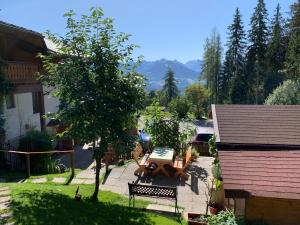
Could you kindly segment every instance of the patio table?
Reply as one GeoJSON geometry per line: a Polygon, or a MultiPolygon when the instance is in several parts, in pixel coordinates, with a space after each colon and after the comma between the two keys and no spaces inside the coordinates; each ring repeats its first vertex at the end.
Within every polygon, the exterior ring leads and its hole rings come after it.
{"type": "Polygon", "coordinates": [[[167,176],[170,176],[168,172],[165,170],[164,166],[167,165],[171,165],[172,167],[173,163],[174,149],[166,147],[155,147],[150,155],[148,159],[149,163],[154,163],[158,166],[157,167],[153,172],[152,174],[155,175],[160,171],[167,176]]]}

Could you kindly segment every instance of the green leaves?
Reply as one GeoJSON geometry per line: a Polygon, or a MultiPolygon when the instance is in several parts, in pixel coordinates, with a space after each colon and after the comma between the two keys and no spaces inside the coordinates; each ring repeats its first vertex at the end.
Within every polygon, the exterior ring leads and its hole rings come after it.
{"type": "Polygon", "coordinates": [[[58,49],[57,52],[40,56],[43,62],[47,75],[41,75],[40,78],[44,85],[55,87],[54,92],[55,96],[60,99],[61,105],[56,118],[68,125],[68,134],[78,139],[82,142],[90,142],[96,140],[101,137],[102,146],[116,142],[124,135],[126,129],[124,126],[129,118],[140,109],[144,96],[144,81],[143,77],[135,72],[134,68],[131,64],[132,58],[131,54],[136,45],[127,45],[129,35],[122,33],[117,33],[114,29],[112,18],[104,18],[102,8],[90,8],[90,15],[82,15],[78,20],[74,11],[70,11],[65,14],[67,21],[66,34],[61,37],[48,32],[48,36],[55,44],[58,49]]]}

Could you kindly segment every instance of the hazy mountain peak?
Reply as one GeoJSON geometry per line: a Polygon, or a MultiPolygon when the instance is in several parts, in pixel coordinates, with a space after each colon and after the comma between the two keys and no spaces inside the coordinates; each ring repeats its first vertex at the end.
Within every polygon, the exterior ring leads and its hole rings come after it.
{"type": "Polygon", "coordinates": [[[178,85],[179,88],[182,89],[191,83],[196,82],[199,76],[199,72],[201,68],[202,60],[191,60],[184,64],[175,59],[176,60],[170,60],[164,58],[154,61],[148,61],[144,60],[137,69],[138,72],[142,74],[147,78],[148,82],[148,89],[152,90],[155,89],[160,89],[163,85],[164,82],[163,79],[169,67],[174,71],[175,77],[179,82],[178,85]],[[199,67],[197,70],[197,66],[199,67]]]}

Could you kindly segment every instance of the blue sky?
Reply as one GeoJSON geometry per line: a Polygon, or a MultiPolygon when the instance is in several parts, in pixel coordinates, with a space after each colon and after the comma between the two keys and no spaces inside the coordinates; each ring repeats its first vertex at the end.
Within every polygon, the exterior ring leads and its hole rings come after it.
{"type": "MultiPolygon", "coordinates": [[[[193,59],[201,59],[203,52],[203,44],[206,38],[215,26],[220,33],[224,44],[226,41],[226,31],[227,27],[232,21],[233,14],[236,7],[240,8],[243,18],[245,27],[248,28],[250,17],[258,0],[1,0],[0,20],[41,32],[48,30],[48,29],[54,33],[63,34],[65,26],[65,21],[62,16],[64,12],[73,9],[79,14],[87,13],[91,6],[101,6],[104,10],[105,16],[114,18],[116,30],[132,34],[131,42],[142,47],[135,52],[136,55],[143,55],[146,60],[155,60],[163,58],[172,59],[176,59],[183,62],[193,59]]],[[[283,14],[287,17],[289,10],[289,5],[296,0],[265,0],[269,14],[273,15],[274,10],[278,2],[281,4],[283,14]]]]}

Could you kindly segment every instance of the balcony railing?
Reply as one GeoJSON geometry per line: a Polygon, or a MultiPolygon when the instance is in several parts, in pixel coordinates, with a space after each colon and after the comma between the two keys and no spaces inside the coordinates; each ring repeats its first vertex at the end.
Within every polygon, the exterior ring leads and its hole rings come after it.
{"type": "Polygon", "coordinates": [[[39,64],[20,62],[9,62],[5,61],[7,62],[3,62],[2,67],[3,72],[8,80],[9,80],[16,84],[28,84],[37,83],[37,72],[41,72],[41,67],[39,64]]]}

